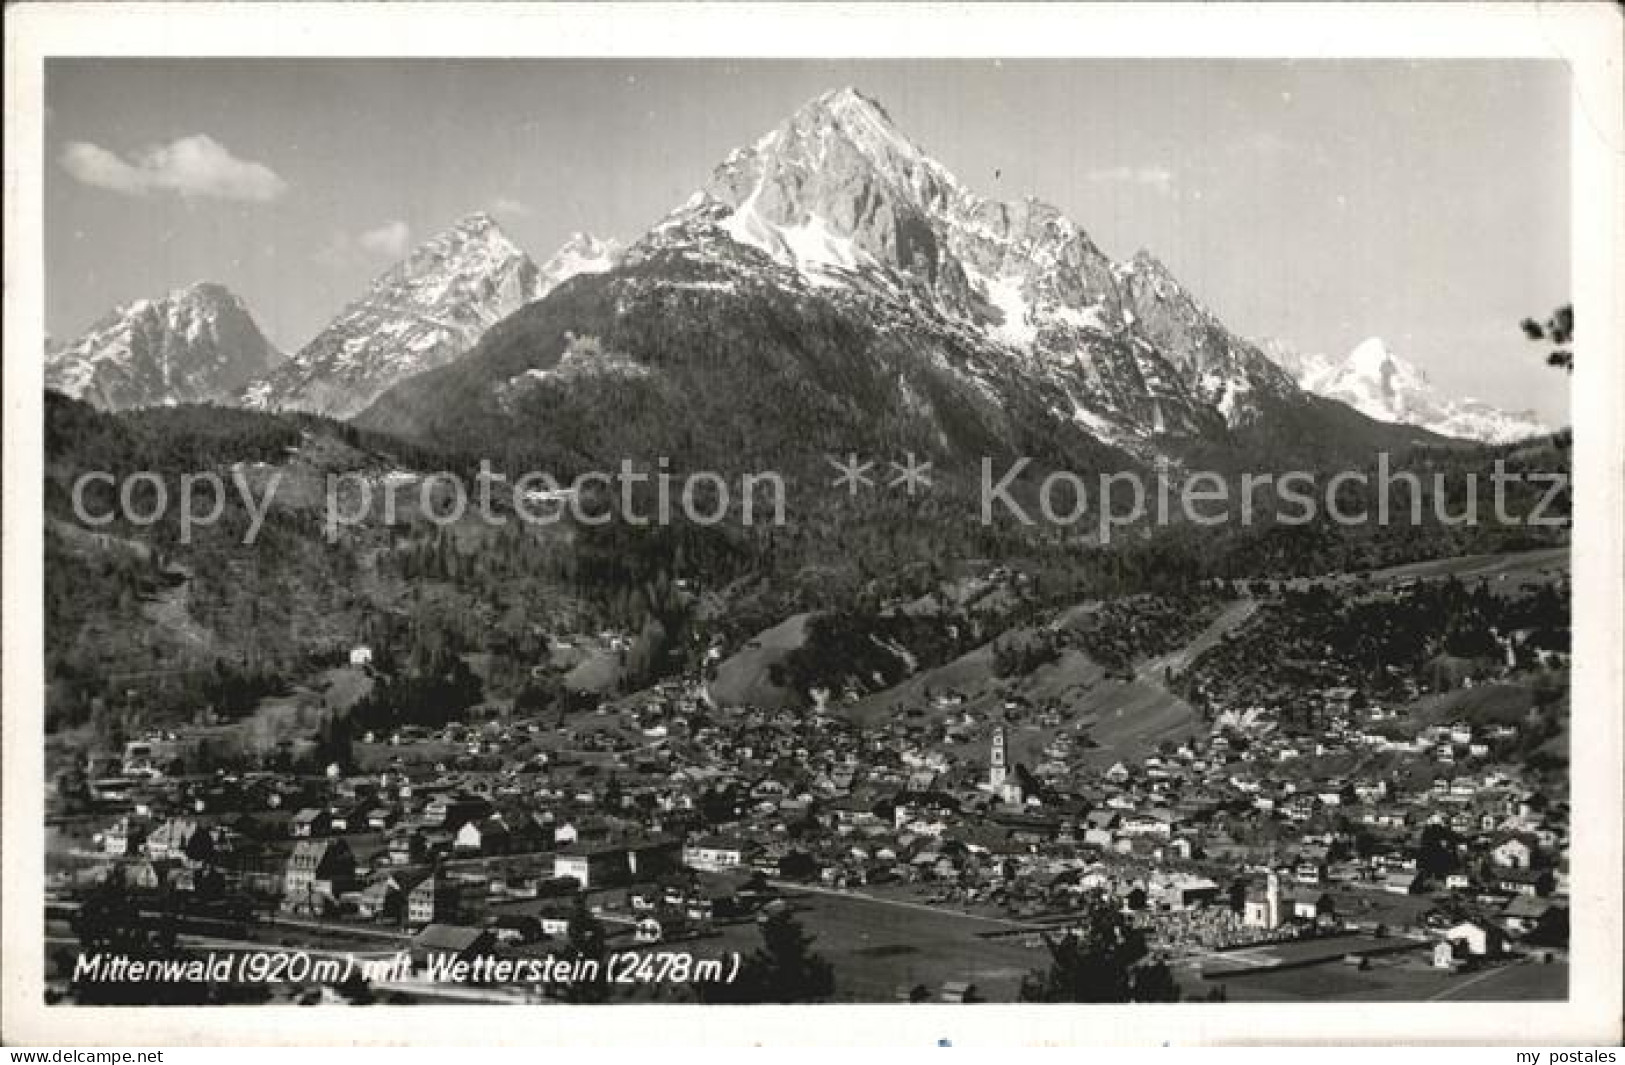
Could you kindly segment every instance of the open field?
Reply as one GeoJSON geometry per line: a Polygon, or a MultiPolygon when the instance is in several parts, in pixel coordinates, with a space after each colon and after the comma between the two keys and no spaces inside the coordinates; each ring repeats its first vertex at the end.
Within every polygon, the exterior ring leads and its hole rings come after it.
{"type": "Polygon", "coordinates": [[[1205,992],[1215,986],[1223,986],[1229,1002],[1307,1002],[1352,1001],[1392,1002],[1442,1000],[1467,1001],[1552,1001],[1567,998],[1568,970],[1567,963],[1511,962],[1485,970],[1455,974],[1430,966],[1424,952],[1373,958],[1369,969],[1363,971],[1337,961],[1295,968],[1204,981],[1192,965],[1176,965],[1176,976],[1184,993],[1205,992]]]}
{"type": "Polygon", "coordinates": [[[1082,714],[1079,718],[1099,747],[1081,751],[1077,757],[1086,764],[1103,767],[1120,760],[1146,756],[1163,740],[1179,741],[1195,734],[1199,720],[1194,710],[1182,699],[1168,692],[1159,684],[1137,680],[1125,683],[1113,681],[1102,683],[1076,709],[1082,714]]]}
{"type": "Polygon", "coordinates": [[[1533,961],[1506,965],[1457,978],[1430,999],[1438,1000],[1493,1002],[1498,1001],[1564,1001],[1568,994],[1569,965],[1566,961],[1548,964],[1533,961]]]}
{"type": "MultiPolygon", "coordinates": [[[[1029,926],[998,917],[977,916],[918,903],[783,883],[781,896],[805,931],[815,937],[813,951],[829,959],[835,971],[837,1001],[888,1001],[918,984],[925,984],[935,996],[946,981],[971,982],[990,1001],[1014,1001],[1024,974],[1047,963],[1047,952],[1012,939],[987,938],[989,933],[1029,926]]],[[[728,958],[735,952],[746,956],[762,946],[761,936],[755,919],[718,923],[711,935],[645,947],[631,940],[631,912],[619,904],[624,890],[617,888],[595,893],[592,898],[614,908],[602,911],[611,950],[643,949],[688,951],[697,959],[728,958]]],[[[544,899],[501,906],[503,914],[533,913],[568,903],[544,899]]],[[[520,949],[521,954],[554,950],[554,943],[544,943],[520,949]]],[[[701,881],[737,886],[737,879],[706,875],[701,881]]]]}
{"type": "MultiPolygon", "coordinates": [[[[787,889],[785,896],[805,929],[817,938],[813,949],[827,958],[835,968],[837,1000],[892,1001],[896,993],[924,983],[935,995],[946,981],[972,982],[989,1001],[1014,1001],[1023,975],[1048,963],[1047,953],[1012,940],[989,939],[984,933],[1018,926],[1015,922],[964,915],[951,910],[835,892],[787,889]]],[[[706,954],[718,943],[717,950],[755,950],[761,939],[753,923],[727,927],[721,940],[706,941],[706,954]]]]}
{"type": "Polygon", "coordinates": [[[806,642],[806,625],[812,614],[798,614],[758,634],[744,648],[721,662],[709,686],[713,696],[722,705],[740,705],[750,703],[771,708],[796,705],[802,701],[800,695],[772,683],[770,671],[806,642]]]}
{"type": "MultiPolygon", "coordinates": [[[[1108,678],[1104,669],[1086,654],[1075,649],[1064,649],[1057,659],[1036,668],[1026,675],[1002,679],[995,674],[991,642],[935,669],[926,670],[893,687],[860,700],[845,712],[859,724],[878,724],[908,708],[919,708],[925,720],[939,720],[957,712],[998,717],[1006,700],[1017,697],[1037,706],[1053,703],[1063,706],[1067,727],[1086,731],[1099,747],[1080,751],[1079,758],[1106,766],[1120,758],[1143,756],[1164,739],[1181,739],[1193,733],[1198,717],[1188,704],[1162,687],[1160,673],[1126,681],[1108,678]],[[965,702],[949,710],[930,706],[926,701],[926,692],[957,691],[965,702]]],[[[1042,760],[1038,752],[1054,738],[1055,729],[1024,728],[1011,736],[1012,756],[1019,761],[1042,760]]]]}
{"type": "Polygon", "coordinates": [[[1553,674],[1550,683],[1533,682],[1488,683],[1423,697],[1407,707],[1407,717],[1418,727],[1441,724],[1462,720],[1478,725],[1499,724],[1516,724],[1527,716],[1542,687],[1549,693],[1560,690],[1558,685],[1567,681],[1561,674],[1553,674]]]}

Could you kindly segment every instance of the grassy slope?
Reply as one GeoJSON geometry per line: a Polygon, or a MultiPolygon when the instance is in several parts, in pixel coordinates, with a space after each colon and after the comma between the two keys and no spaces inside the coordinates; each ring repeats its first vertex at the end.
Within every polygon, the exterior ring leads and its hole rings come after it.
{"type": "Polygon", "coordinates": [[[710,683],[711,695],[722,706],[750,704],[772,708],[801,705],[806,701],[801,694],[775,685],[770,678],[771,667],[785,661],[790,653],[805,644],[807,625],[811,615],[802,612],[757,635],[745,648],[719,663],[716,677],[710,683]]]}

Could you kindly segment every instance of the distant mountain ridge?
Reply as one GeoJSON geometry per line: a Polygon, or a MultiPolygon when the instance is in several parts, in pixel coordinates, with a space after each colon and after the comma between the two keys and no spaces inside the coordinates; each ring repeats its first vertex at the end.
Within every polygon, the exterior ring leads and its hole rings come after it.
{"type": "Polygon", "coordinates": [[[1510,412],[1473,398],[1451,399],[1443,396],[1422,369],[1396,355],[1382,338],[1371,337],[1356,346],[1341,364],[1318,355],[1301,353],[1280,342],[1265,342],[1264,351],[1296,379],[1303,389],[1343,403],[1378,421],[1418,426],[1447,437],[1493,444],[1508,443],[1553,431],[1530,411],[1510,412]]]}
{"type": "Polygon", "coordinates": [[[218,285],[204,281],[156,300],[141,300],[110,313],[79,338],[67,344],[46,340],[46,386],[111,410],[202,401],[220,402],[261,410],[301,410],[342,418],[353,415],[396,381],[461,357],[493,323],[576,275],[612,269],[623,249],[617,243],[576,232],[539,268],[488,215],[475,212],[423,244],[378,277],[290,359],[264,340],[241,298],[218,285]]]}
{"type": "Polygon", "coordinates": [[[140,299],[111,311],[78,338],[64,344],[46,342],[45,386],[113,411],[190,402],[228,401],[250,381],[275,367],[284,357],[261,332],[243,301],[222,285],[201,281],[154,299],[140,299]]]}

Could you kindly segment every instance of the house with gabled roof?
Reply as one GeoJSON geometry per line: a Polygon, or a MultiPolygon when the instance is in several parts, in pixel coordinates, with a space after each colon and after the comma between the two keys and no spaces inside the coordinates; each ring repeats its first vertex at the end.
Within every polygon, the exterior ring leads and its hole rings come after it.
{"type": "Polygon", "coordinates": [[[406,891],[406,924],[417,927],[453,920],[459,915],[462,897],[461,884],[443,873],[437,871],[423,876],[406,891]]]}
{"type": "Polygon", "coordinates": [[[1519,894],[1508,903],[1499,915],[1500,924],[1510,935],[1523,936],[1535,931],[1563,908],[1552,901],[1535,895],[1519,894]]]}
{"type": "Polygon", "coordinates": [[[1500,890],[1514,895],[1545,896],[1551,894],[1553,887],[1553,877],[1550,869],[1538,869],[1508,868],[1497,871],[1494,878],[1494,886],[1500,890]]]}
{"type": "Polygon", "coordinates": [[[412,865],[426,861],[429,855],[429,848],[426,834],[418,828],[406,826],[399,826],[388,836],[387,851],[389,862],[396,865],[412,865]]]}
{"type": "Polygon", "coordinates": [[[127,814],[119,818],[107,829],[102,833],[102,850],[104,854],[114,857],[126,857],[133,856],[140,850],[152,828],[151,819],[132,814],[127,814]]]}
{"type": "Polygon", "coordinates": [[[326,809],[314,808],[303,808],[296,812],[289,823],[290,834],[296,838],[310,838],[328,835],[332,830],[332,821],[330,812],[326,809]]]}
{"type": "Polygon", "coordinates": [[[1331,921],[1335,918],[1336,912],[1335,900],[1331,894],[1323,891],[1298,889],[1286,892],[1286,899],[1294,918],[1302,921],[1319,922],[1331,921]]]}
{"type": "Polygon", "coordinates": [[[336,904],[338,896],[351,888],[355,877],[356,865],[354,855],[343,839],[328,838],[324,839],[302,839],[297,841],[284,869],[282,908],[295,912],[320,913],[336,904]]]}
{"type": "Polygon", "coordinates": [[[1441,937],[1454,945],[1458,956],[1465,955],[1473,957],[1495,957],[1504,952],[1506,940],[1501,930],[1491,923],[1470,920],[1460,922],[1444,930],[1441,937]]]}
{"type": "Polygon", "coordinates": [[[1497,865],[1505,869],[1526,870],[1530,868],[1536,852],[1535,848],[1530,841],[1520,836],[1512,835],[1498,842],[1492,849],[1490,853],[1491,860],[1497,865]]]}
{"type": "Polygon", "coordinates": [[[129,864],[125,871],[125,881],[132,889],[153,892],[181,888],[180,880],[185,870],[183,862],[177,858],[145,858],[129,864]]]}
{"type": "Polygon", "coordinates": [[[196,838],[201,836],[197,848],[200,860],[212,854],[208,833],[202,829],[196,820],[189,818],[172,818],[161,824],[148,835],[145,841],[145,851],[148,856],[155,859],[186,858],[188,845],[196,838]]]}
{"type": "Polygon", "coordinates": [[[1392,894],[1420,894],[1426,890],[1426,879],[1414,869],[1409,870],[1399,869],[1386,872],[1382,879],[1382,890],[1392,894]]]}
{"type": "Polygon", "coordinates": [[[495,815],[481,819],[468,821],[459,828],[454,837],[453,849],[460,854],[497,855],[507,853],[511,848],[512,836],[505,821],[500,816],[495,815]]]}
{"type": "Polygon", "coordinates": [[[364,801],[339,804],[330,810],[330,823],[332,831],[336,833],[350,833],[363,831],[368,827],[367,818],[371,803],[364,801]]]}
{"type": "Polygon", "coordinates": [[[488,926],[499,943],[522,944],[536,942],[544,937],[541,921],[535,914],[516,913],[496,916],[488,926]]]}
{"type": "Polygon", "coordinates": [[[358,893],[356,905],[358,916],[368,919],[392,922],[405,923],[407,899],[411,891],[431,874],[425,870],[388,870],[374,877],[370,883],[358,893]]]}

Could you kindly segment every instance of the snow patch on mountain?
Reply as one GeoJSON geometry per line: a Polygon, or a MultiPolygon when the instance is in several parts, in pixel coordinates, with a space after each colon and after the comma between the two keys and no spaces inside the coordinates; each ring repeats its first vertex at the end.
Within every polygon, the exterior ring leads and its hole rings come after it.
{"type": "Polygon", "coordinates": [[[1301,388],[1343,403],[1378,421],[1417,426],[1448,437],[1491,443],[1507,443],[1552,431],[1530,411],[1508,412],[1473,398],[1452,399],[1442,395],[1423,370],[1397,355],[1383,339],[1374,336],[1359,343],[1340,364],[1318,355],[1299,353],[1279,342],[1267,342],[1263,347],[1278,364],[1298,378],[1301,388]]]}
{"type": "Polygon", "coordinates": [[[492,325],[574,273],[595,269],[611,254],[608,246],[589,239],[569,243],[550,263],[555,271],[547,280],[529,256],[517,247],[489,215],[477,212],[413,250],[406,259],[375,279],[366,293],[349,303],[316,337],[283,365],[242,392],[241,403],[252,408],[310,410],[341,418],[357,413],[393,384],[409,376],[446,364],[465,354],[492,325]]]}
{"type": "Polygon", "coordinates": [[[263,335],[242,300],[220,284],[201,282],[173,291],[158,299],[138,299],[104,316],[84,334],[68,344],[46,346],[45,386],[110,410],[230,399],[246,382],[268,371],[283,357],[263,335]]]}
{"type": "Polygon", "coordinates": [[[986,277],[975,271],[969,275],[978,282],[982,291],[1001,316],[1001,320],[994,328],[994,334],[1008,343],[1024,346],[1032,344],[1037,334],[1037,329],[1029,319],[1030,307],[1021,290],[1021,281],[1019,277],[1004,276],[986,277]]]}
{"type": "Polygon", "coordinates": [[[842,298],[872,301],[876,320],[930,321],[943,332],[984,351],[988,362],[958,360],[950,372],[984,394],[1027,384],[1045,395],[1056,417],[1081,425],[1113,428],[1095,435],[1128,441],[1206,433],[1252,420],[1263,399],[1297,393],[1293,381],[1189,298],[1162,265],[1147,257],[1115,264],[1061,210],[1033,198],[1001,203],[977,195],[897,129],[882,106],[851,87],[821,94],[751,145],[730,151],[707,183],[628,252],[637,261],[662,250],[695,256],[716,268],[745,248],[761,252],[804,284],[842,298]]]}
{"type": "Polygon", "coordinates": [[[561,247],[540,267],[536,298],[544,296],[559,285],[576,276],[603,273],[617,266],[624,250],[620,243],[612,239],[601,239],[587,233],[578,232],[571,235],[561,247]]]}
{"type": "Polygon", "coordinates": [[[1261,351],[1272,361],[1292,376],[1303,390],[1318,394],[1321,387],[1339,368],[1336,362],[1319,353],[1305,352],[1275,338],[1266,338],[1256,342],[1261,351]]]}
{"type": "Polygon", "coordinates": [[[1371,337],[1358,344],[1339,368],[1322,383],[1322,394],[1337,398],[1369,416],[1385,421],[1407,424],[1424,424],[1439,417],[1444,409],[1429,380],[1420,369],[1394,355],[1382,339],[1371,337]]]}

